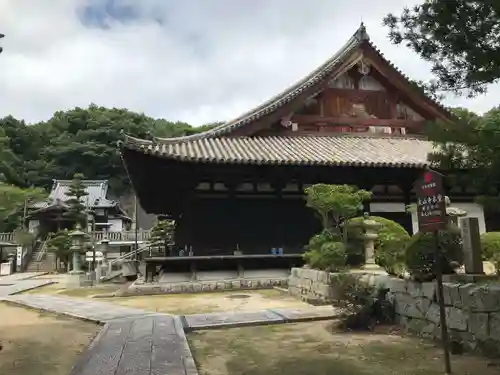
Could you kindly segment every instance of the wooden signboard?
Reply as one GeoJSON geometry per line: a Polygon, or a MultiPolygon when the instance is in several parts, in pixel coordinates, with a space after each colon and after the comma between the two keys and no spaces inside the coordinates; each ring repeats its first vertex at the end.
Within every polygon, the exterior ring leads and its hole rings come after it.
{"type": "Polygon", "coordinates": [[[437,286],[437,292],[440,314],[440,320],[442,343],[444,353],[445,371],[446,374],[451,374],[451,368],[448,333],[444,301],[442,270],[443,259],[440,248],[438,231],[446,228],[447,221],[446,214],[446,201],[443,183],[443,177],[440,173],[430,170],[424,170],[415,184],[415,190],[417,198],[417,213],[418,217],[419,231],[424,232],[432,232],[435,244],[435,271],[437,286]]]}
{"type": "Polygon", "coordinates": [[[415,184],[415,190],[417,198],[417,213],[419,228],[419,232],[434,232],[438,230],[445,229],[446,225],[446,203],[443,185],[443,176],[437,172],[430,170],[425,170],[415,184]]]}

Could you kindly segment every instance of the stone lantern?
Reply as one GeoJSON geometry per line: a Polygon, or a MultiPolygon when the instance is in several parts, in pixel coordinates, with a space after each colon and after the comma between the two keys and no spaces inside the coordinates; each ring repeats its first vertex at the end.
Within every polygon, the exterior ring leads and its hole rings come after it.
{"type": "Polygon", "coordinates": [[[365,263],[362,268],[365,270],[373,270],[375,271],[383,269],[375,263],[375,241],[378,237],[378,231],[381,225],[381,224],[370,218],[368,213],[364,213],[363,219],[359,225],[363,229],[363,233],[360,237],[364,240],[365,258],[365,263]]]}
{"type": "Polygon", "coordinates": [[[85,251],[84,246],[84,241],[86,233],[82,231],[79,223],[76,227],[76,229],[69,234],[72,242],[70,250],[72,251],[72,263],[73,267],[69,274],[81,274],[85,273],[81,270],[81,261],[80,259],[81,253],[85,251]]]}
{"type": "Polygon", "coordinates": [[[458,227],[459,223],[458,222],[458,218],[467,216],[467,211],[464,210],[456,207],[451,207],[451,201],[449,197],[445,196],[446,213],[449,225],[450,224],[452,224],[458,227]]]}
{"type": "Polygon", "coordinates": [[[100,248],[100,250],[102,254],[102,263],[103,265],[107,263],[107,253],[109,250],[109,238],[108,240],[106,233],[104,237],[101,241],[100,248]]]}

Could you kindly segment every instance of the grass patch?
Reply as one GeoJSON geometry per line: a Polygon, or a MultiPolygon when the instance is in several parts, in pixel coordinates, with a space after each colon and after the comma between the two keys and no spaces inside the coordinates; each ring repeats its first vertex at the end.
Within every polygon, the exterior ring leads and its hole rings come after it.
{"type": "MultiPolygon", "coordinates": [[[[201,375],[328,375],[332,374],[339,375],[438,375],[444,374],[441,349],[432,342],[382,332],[376,333],[348,333],[332,331],[332,322],[307,323],[240,328],[194,332],[188,336],[201,375]]],[[[461,375],[498,375],[498,369],[487,367],[488,360],[465,355],[452,358],[454,374],[461,375]]]]}
{"type": "Polygon", "coordinates": [[[110,298],[100,300],[120,305],[164,313],[183,315],[228,311],[257,311],[272,308],[307,308],[311,306],[286,294],[276,290],[271,289],[269,290],[239,290],[220,292],[181,294],[123,297],[110,298]],[[227,298],[234,294],[251,296],[249,298],[239,299],[235,299],[227,298]]]}
{"type": "Polygon", "coordinates": [[[100,327],[94,324],[55,315],[44,313],[0,303],[0,343],[3,347],[0,353],[0,374],[19,375],[38,375],[42,374],[61,375],[69,374],[79,354],[84,350],[99,331],[100,327]]]}

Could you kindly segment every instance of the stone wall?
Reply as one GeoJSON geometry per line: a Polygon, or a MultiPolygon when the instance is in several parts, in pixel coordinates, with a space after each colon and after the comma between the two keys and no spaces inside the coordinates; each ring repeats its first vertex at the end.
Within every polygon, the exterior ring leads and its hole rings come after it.
{"type": "MultiPolygon", "coordinates": [[[[338,279],[339,274],[335,273],[330,273],[313,269],[305,268],[292,268],[290,276],[288,280],[288,290],[289,294],[302,300],[312,304],[327,304],[332,303],[335,296],[336,290],[335,286],[338,279]]],[[[369,272],[357,271],[356,274],[357,275],[373,285],[385,282],[390,279],[387,275],[375,275],[369,272]]]]}
{"type": "MultiPolygon", "coordinates": [[[[500,353],[500,284],[481,285],[471,284],[444,283],[444,298],[447,323],[452,341],[460,342],[467,351],[479,351],[484,354],[498,357],[500,353]]],[[[419,283],[403,280],[393,279],[390,284],[391,296],[394,302],[398,322],[410,332],[435,338],[440,338],[440,328],[439,324],[440,316],[436,295],[436,283],[419,283]]]]}
{"type": "Polygon", "coordinates": [[[177,294],[188,293],[215,292],[235,290],[268,289],[275,287],[286,288],[288,280],[275,278],[271,279],[243,279],[231,280],[211,281],[189,282],[167,283],[145,283],[140,279],[133,283],[126,289],[116,292],[116,296],[152,295],[161,294],[177,294]]]}
{"type": "MultiPolygon", "coordinates": [[[[456,342],[460,342],[466,351],[479,351],[486,355],[500,357],[500,283],[493,283],[481,285],[469,283],[444,283],[444,298],[447,321],[451,339],[456,342]]],[[[389,289],[389,299],[394,303],[396,315],[396,321],[410,332],[423,336],[435,338],[440,338],[440,328],[439,323],[440,315],[436,292],[436,286],[435,282],[419,283],[390,277],[386,275],[376,275],[359,272],[361,276],[371,284],[382,286],[389,289]]],[[[293,268],[289,280],[289,293],[294,296],[313,303],[331,303],[335,296],[335,283],[339,275],[305,268],[293,268]]]]}

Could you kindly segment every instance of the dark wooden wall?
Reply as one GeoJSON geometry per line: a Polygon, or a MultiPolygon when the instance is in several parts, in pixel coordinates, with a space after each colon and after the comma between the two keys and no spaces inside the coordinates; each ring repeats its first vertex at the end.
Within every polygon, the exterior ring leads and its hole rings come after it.
{"type": "Polygon", "coordinates": [[[252,253],[269,253],[272,247],[283,247],[287,253],[296,252],[301,252],[311,236],[321,230],[320,221],[314,216],[314,212],[305,206],[305,201],[299,198],[295,199],[250,198],[246,199],[206,199],[200,198],[192,201],[178,222],[176,241],[181,247],[191,244],[196,255],[207,255],[212,253],[225,254],[231,254],[239,247],[245,254],[252,253]]]}
{"type": "MultiPolygon", "coordinates": [[[[305,200],[298,197],[296,199],[258,198],[218,198],[204,198],[194,199],[182,216],[177,225],[176,242],[180,248],[191,245],[195,255],[232,254],[238,247],[245,254],[256,254],[269,253],[272,247],[283,247],[286,253],[304,252],[304,247],[312,236],[321,231],[321,223],[312,210],[306,207],[305,200]]],[[[377,213],[372,214],[398,222],[412,235],[412,229],[411,215],[404,213],[377,213]]]]}

